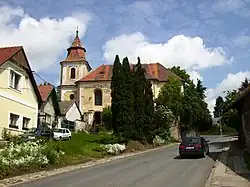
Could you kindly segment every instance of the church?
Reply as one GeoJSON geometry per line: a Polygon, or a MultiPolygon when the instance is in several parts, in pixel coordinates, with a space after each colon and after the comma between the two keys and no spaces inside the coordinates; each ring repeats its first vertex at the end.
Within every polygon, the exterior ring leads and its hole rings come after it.
{"type": "MultiPolygon", "coordinates": [[[[92,126],[94,120],[96,124],[101,124],[101,113],[104,107],[111,105],[111,82],[113,67],[112,65],[101,65],[92,71],[91,64],[87,61],[86,56],[87,51],[82,44],[78,35],[78,31],[76,31],[76,35],[71,45],[67,50],[67,55],[64,60],[60,62],[61,67],[60,84],[60,96],[61,101],[65,101],[76,100],[77,103],[81,111],[84,116],[86,122],[92,126]]],[[[154,98],[157,98],[158,95],[162,86],[165,84],[169,77],[180,79],[177,75],[172,72],[159,63],[151,63],[147,64],[142,64],[142,66],[146,71],[146,78],[151,81],[154,98]]]]}

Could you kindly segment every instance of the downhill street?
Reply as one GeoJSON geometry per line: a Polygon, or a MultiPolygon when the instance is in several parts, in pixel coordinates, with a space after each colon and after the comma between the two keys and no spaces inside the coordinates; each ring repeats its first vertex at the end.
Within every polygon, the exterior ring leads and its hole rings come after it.
{"type": "Polygon", "coordinates": [[[53,176],[17,186],[30,187],[42,187],[46,186],[55,187],[113,187],[168,187],[203,187],[212,169],[215,159],[224,146],[228,146],[227,140],[228,142],[231,137],[209,136],[202,136],[210,141],[210,155],[205,158],[187,159],[179,159],[178,154],[178,146],[174,146],[169,148],[163,149],[129,157],[84,169],[81,169],[53,176]]]}

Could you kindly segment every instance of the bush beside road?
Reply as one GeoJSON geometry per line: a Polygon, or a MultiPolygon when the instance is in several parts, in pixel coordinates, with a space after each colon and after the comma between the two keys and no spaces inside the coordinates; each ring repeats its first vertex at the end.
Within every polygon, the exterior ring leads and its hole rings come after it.
{"type": "Polygon", "coordinates": [[[88,133],[81,132],[79,133],[72,133],[72,139],[68,141],[47,141],[43,140],[23,142],[18,142],[15,138],[15,142],[10,142],[4,149],[0,150],[0,179],[12,176],[49,169],[75,164],[83,163],[92,160],[108,157],[114,155],[120,154],[124,152],[130,152],[139,151],[169,143],[158,138],[155,138],[155,145],[145,145],[139,142],[135,141],[126,141],[119,139],[113,135],[108,133],[102,132],[97,135],[88,134],[88,133]]]}

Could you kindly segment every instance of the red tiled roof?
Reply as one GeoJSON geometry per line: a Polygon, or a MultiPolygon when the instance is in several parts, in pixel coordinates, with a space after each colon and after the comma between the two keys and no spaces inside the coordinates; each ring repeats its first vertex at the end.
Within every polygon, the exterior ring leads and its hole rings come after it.
{"type": "Polygon", "coordinates": [[[67,56],[61,63],[64,62],[82,62],[86,64],[89,71],[91,70],[91,68],[89,64],[86,60],[86,50],[83,46],[78,35],[78,31],[77,30],[76,35],[71,45],[67,50],[68,51],[67,56]]]}
{"type": "Polygon", "coordinates": [[[1,65],[8,60],[13,56],[19,51],[22,49],[22,46],[16,46],[12,47],[6,47],[0,48],[0,65],[1,65]]]}
{"type": "MultiPolygon", "coordinates": [[[[146,78],[150,80],[157,80],[162,82],[167,81],[168,78],[171,77],[175,77],[179,79],[181,78],[179,77],[171,71],[159,63],[153,63],[151,64],[142,64],[142,67],[145,69],[146,73],[146,78]]],[[[112,77],[113,67],[113,65],[102,65],[81,79],[76,82],[80,82],[97,81],[110,81],[112,77]]]]}
{"type": "Polygon", "coordinates": [[[53,86],[49,84],[44,84],[46,85],[39,85],[38,88],[39,91],[43,102],[45,102],[48,98],[50,94],[54,87],[53,86]]]}

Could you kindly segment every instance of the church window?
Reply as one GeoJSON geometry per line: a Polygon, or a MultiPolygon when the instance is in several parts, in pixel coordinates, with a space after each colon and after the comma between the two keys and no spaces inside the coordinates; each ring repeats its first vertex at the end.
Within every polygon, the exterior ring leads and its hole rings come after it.
{"type": "Polygon", "coordinates": [[[70,94],[70,100],[73,100],[75,98],[74,94],[70,94]]]}
{"type": "Polygon", "coordinates": [[[71,68],[70,73],[70,77],[71,79],[75,79],[76,75],[75,76],[76,72],[76,69],[75,68],[71,68]]]}
{"type": "Polygon", "coordinates": [[[102,91],[100,89],[96,89],[98,90],[95,90],[94,94],[95,98],[95,105],[101,106],[102,104],[102,91]]]}

